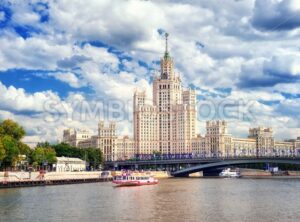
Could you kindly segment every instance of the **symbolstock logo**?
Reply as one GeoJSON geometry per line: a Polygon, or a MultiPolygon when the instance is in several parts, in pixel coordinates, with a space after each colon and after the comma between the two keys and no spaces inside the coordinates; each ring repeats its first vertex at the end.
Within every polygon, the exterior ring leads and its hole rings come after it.
{"type": "Polygon", "coordinates": [[[44,120],[47,122],[57,122],[63,120],[73,121],[74,120],[82,122],[90,121],[103,120],[119,122],[126,120],[127,121],[132,122],[134,109],[140,112],[153,113],[152,117],[147,120],[152,121],[151,118],[155,118],[155,113],[165,114],[168,118],[161,118],[162,121],[167,121],[172,120],[175,118],[184,118],[189,111],[196,111],[198,121],[218,119],[225,119],[228,121],[247,121],[252,122],[256,121],[255,114],[253,111],[253,106],[256,101],[247,100],[224,100],[220,101],[208,100],[198,101],[195,105],[189,104],[183,104],[181,108],[177,105],[170,105],[166,104],[161,108],[152,106],[152,100],[143,101],[144,107],[137,101],[135,105],[133,105],[133,101],[131,100],[125,102],[121,100],[114,99],[112,100],[99,100],[90,102],[85,100],[74,100],[68,103],[64,102],[58,102],[54,100],[49,100],[44,103],[44,120]],[[181,115],[173,115],[175,112],[183,114],[181,115]]]}

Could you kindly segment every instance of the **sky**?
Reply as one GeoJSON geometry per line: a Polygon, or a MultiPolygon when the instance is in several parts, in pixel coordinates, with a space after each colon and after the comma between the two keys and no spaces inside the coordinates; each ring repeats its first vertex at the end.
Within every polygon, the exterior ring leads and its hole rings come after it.
{"type": "Polygon", "coordinates": [[[151,1],[79,0],[18,0],[12,1],[0,0],[0,119],[12,119],[22,124],[28,133],[23,141],[31,145],[41,141],[55,142],[61,140],[63,129],[70,128],[97,130],[97,121],[104,119],[116,121],[119,135],[132,135],[132,98],[134,90],[145,90],[151,104],[153,77],[158,74],[160,60],[164,52],[164,33],[169,32],[169,51],[174,60],[176,71],[181,77],[185,88],[195,89],[197,94],[197,132],[205,134],[205,120],[224,119],[228,121],[229,132],[235,136],[247,137],[249,127],[265,126],[273,128],[277,140],[300,137],[300,0],[221,0],[200,0],[151,1]]]}

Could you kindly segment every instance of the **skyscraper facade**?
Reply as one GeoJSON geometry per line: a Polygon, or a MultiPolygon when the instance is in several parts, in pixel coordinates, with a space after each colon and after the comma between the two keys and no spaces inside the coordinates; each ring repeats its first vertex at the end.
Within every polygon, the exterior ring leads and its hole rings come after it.
{"type": "Polygon", "coordinates": [[[153,83],[153,99],[152,104],[146,104],[146,93],[136,91],[134,95],[134,138],[137,149],[137,154],[151,154],[154,152],[159,152],[163,154],[174,154],[191,153],[191,140],[196,137],[196,95],[194,90],[189,89],[183,90],[181,79],[179,74],[175,73],[173,59],[170,55],[168,48],[168,34],[166,34],[166,46],[164,55],[160,62],[160,75],[155,77],[153,83]]]}

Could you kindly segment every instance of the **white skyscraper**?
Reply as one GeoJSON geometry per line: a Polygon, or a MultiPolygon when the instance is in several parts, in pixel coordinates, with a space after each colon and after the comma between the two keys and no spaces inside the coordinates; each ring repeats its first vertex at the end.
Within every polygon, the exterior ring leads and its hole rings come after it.
{"type": "Polygon", "coordinates": [[[155,151],[159,151],[163,154],[174,154],[191,153],[191,140],[196,137],[195,127],[196,123],[196,100],[195,91],[190,89],[183,90],[180,76],[175,73],[173,60],[170,56],[168,49],[168,34],[166,34],[166,47],[164,55],[160,63],[160,76],[155,77],[153,84],[153,105],[144,104],[146,97],[145,92],[135,92],[134,97],[134,138],[136,145],[138,154],[151,154],[155,151]]]}

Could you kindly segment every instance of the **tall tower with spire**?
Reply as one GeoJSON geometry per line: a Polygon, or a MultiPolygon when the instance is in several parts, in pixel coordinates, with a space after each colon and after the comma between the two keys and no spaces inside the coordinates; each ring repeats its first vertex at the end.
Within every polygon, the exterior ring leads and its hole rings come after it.
{"type": "MultiPolygon", "coordinates": [[[[183,90],[180,75],[175,73],[173,59],[170,55],[168,44],[169,33],[165,33],[165,51],[163,56],[160,61],[160,75],[155,77],[153,84],[153,105],[147,105],[135,107],[134,114],[134,135],[137,146],[137,150],[138,154],[150,154],[154,151],[159,151],[163,154],[174,154],[191,153],[191,140],[196,137],[195,127],[196,121],[196,104],[195,91],[191,90],[192,89],[183,90]],[[148,141],[146,140],[141,143],[140,138],[145,138],[145,135],[152,139],[148,141]],[[142,122],[148,119],[151,119],[151,122],[142,122]]],[[[137,97],[135,95],[135,101],[137,101],[137,97]]]]}
{"type": "Polygon", "coordinates": [[[161,78],[164,79],[170,79],[174,78],[173,61],[174,60],[170,57],[168,49],[168,38],[169,34],[167,32],[165,35],[165,51],[164,56],[165,57],[161,58],[161,78]]]}

